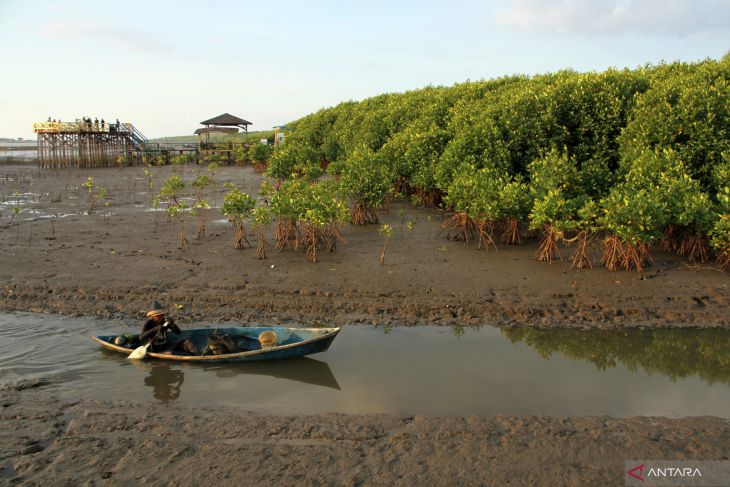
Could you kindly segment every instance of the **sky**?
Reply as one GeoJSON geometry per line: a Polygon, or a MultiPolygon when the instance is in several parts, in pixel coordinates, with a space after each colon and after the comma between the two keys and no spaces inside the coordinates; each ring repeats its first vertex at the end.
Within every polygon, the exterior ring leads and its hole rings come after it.
{"type": "Polygon", "coordinates": [[[324,107],[381,94],[516,74],[537,74],[568,68],[583,71],[640,66],[649,63],[719,59],[730,49],[730,0],[493,0],[309,1],[247,2],[220,0],[215,2],[154,0],[96,1],[0,0],[0,137],[34,138],[31,123],[52,118],[68,121],[85,116],[133,122],[148,138],[192,134],[202,120],[227,112],[253,122],[249,130],[269,130],[324,107]]]}

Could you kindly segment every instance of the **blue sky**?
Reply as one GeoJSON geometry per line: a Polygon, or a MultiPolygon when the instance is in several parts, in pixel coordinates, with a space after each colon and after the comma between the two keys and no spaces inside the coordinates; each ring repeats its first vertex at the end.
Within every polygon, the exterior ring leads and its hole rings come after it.
{"type": "Polygon", "coordinates": [[[349,99],[357,100],[378,94],[521,73],[533,74],[568,68],[585,71],[677,60],[690,61],[720,57],[730,49],[730,0],[534,0],[353,2],[317,1],[241,2],[221,0],[207,4],[199,1],[34,1],[0,0],[0,47],[2,66],[0,81],[0,137],[33,137],[32,122],[52,117],[68,120],[83,116],[130,121],[149,137],[192,133],[203,120],[227,111],[255,123],[250,130],[264,130],[349,99]]]}

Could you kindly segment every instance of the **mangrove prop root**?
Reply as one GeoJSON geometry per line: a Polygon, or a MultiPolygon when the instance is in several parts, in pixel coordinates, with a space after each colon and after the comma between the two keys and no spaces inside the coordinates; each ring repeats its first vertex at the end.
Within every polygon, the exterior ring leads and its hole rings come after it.
{"type": "Polygon", "coordinates": [[[562,262],[562,257],[558,248],[558,243],[562,238],[563,234],[559,231],[557,231],[550,225],[543,225],[541,230],[542,236],[538,250],[536,254],[536,259],[539,261],[551,263],[557,256],[562,262]]]}
{"type": "Polygon", "coordinates": [[[464,212],[459,212],[446,219],[442,224],[439,230],[439,234],[446,230],[447,239],[452,240],[458,240],[468,242],[471,237],[472,239],[477,230],[477,224],[464,212]]]}
{"type": "Polygon", "coordinates": [[[709,260],[710,250],[710,244],[709,239],[706,235],[702,235],[692,231],[684,231],[678,250],[679,255],[687,256],[692,263],[705,263],[709,260]]]}
{"type": "Polygon", "coordinates": [[[199,239],[203,238],[205,234],[206,224],[205,220],[204,211],[201,209],[200,215],[199,224],[197,232],[197,238],[199,239]]]}
{"type": "Polygon", "coordinates": [[[384,240],[384,245],[380,256],[380,260],[379,262],[381,266],[384,265],[384,261],[385,255],[387,248],[389,240],[389,237],[386,236],[384,240]]]}
{"type": "Polygon", "coordinates": [[[505,222],[505,227],[503,232],[501,236],[501,243],[509,245],[522,245],[522,238],[520,230],[519,220],[515,219],[510,219],[505,222]]]}
{"type": "Polygon", "coordinates": [[[623,267],[627,270],[634,268],[639,272],[643,271],[644,267],[651,264],[652,260],[648,250],[648,245],[644,244],[639,244],[637,245],[628,245],[624,247],[623,256],[623,267]]]}
{"type": "Polygon", "coordinates": [[[623,254],[623,247],[619,238],[614,235],[604,238],[604,251],[601,260],[602,265],[611,271],[616,271],[621,263],[623,254]]]}
{"type": "Polygon", "coordinates": [[[730,267],[730,246],[725,248],[722,252],[718,253],[716,261],[718,268],[723,271],[727,271],[730,267]]]}
{"type": "Polygon", "coordinates": [[[593,240],[587,231],[581,231],[575,238],[578,242],[576,250],[574,254],[571,258],[571,268],[575,268],[582,269],[587,267],[592,269],[592,262],[590,257],[593,240]]]}
{"type": "Polygon", "coordinates": [[[483,244],[486,251],[491,244],[497,251],[497,248],[493,238],[494,234],[494,223],[490,221],[482,221],[477,225],[478,237],[479,241],[478,248],[481,249],[483,244]]]}
{"type": "Polygon", "coordinates": [[[315,263],[317,262],[317,250],[320,239],[319,230],[316,225],[306,225],[304,231],[304,243],[306,250],[306,257],[310,262],[315,263]]]}
{"type": "Polygon", "coordinates": [[[288,218],[278,219],[275,228],[276,251],[280,252],[287,248],[293,251],[297,251],[299,246],[300,237],[299,230],[295,221],[288,218]]]}
{"type": "Polygon", "coordinates": [[[249,248],[251,245],[246,236],[245,228],[243,223],[239,223],[236,236],[236,240],[235,249],[243,249],[244,247],[243,242],[245,241],[249,248]]]}
{"type": "Polygon", "coordinates": [[[662,241],[662,249],[666,252],[679,252],[681,240],[684,232],[682,228],[675,225],[669,224],[666,228],[664,232],[664,237],[662,241]]]}
{"type": "Polygon", "coordinates": [[[263,228],[259,228],[257,232],[258,236],[258,246],[256,250],[255,257],[259,259],[267,259],[266,250],[266,245],[263,228]]]}
{"type": "Polygon", "coordinates": [[[339,229],[336,223],[332,222],[327,228],[325,235],[325,246],[329,252],[336,252],[337,242],[339,241],[344,244],[346,242],[339,229]]]}
{"type": "Polygon", "coordinates": [[[351,219],[352,223],[356,225],[375,224],[380,223],[376,213],[372,210],[368,208],[362,203],[357,203],[352,206],[350,210],[351,214],[351,219]]]}
{"type": "Polygon", "coordinates": [[[180,220],[180,228],[179,232],[180,242],[180,247],[182,248],[186,248],[188,244],[188,242],[187,238],[185,234],[184,226],[184,222],[180,220]]]}
{"type": "Polygon", "coordinates": [[[438,190],[427,190],[419,188],[416,193],[420,201],[423,206],[431,207],[435,207],[439,206],[443,199],[443,193],[438,190]]]}
{"type": "Polygon", "coordinates": [[[635,269],[641,273],[646,266],[651,264],[652,259],[649,253],[649,249],[647,244],[635,244],[633,245],[623,244],[617,236],[613,235],[608,237],[604,240],[604,252],[601,261],[604,266],[609,270],[614,271],[620,268],[627,270],[635,269]]]}

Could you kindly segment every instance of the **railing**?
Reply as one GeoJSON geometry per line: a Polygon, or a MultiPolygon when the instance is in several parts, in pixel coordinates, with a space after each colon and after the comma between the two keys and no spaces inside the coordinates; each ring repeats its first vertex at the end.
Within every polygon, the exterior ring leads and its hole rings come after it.
{"type": "Polygon", "coordinates": [[[118,134],[128,135],[138,147],[143,148],[149,144],[148,139],[135,127],[130,123],[109,123],[89,122],[78,120],[74,122],[34,122],[33,127],[34,133],[59,134],[103,133],[118,134]]]}
{"type": "Polygon", "coordinates": [[[122,123],[118,124],[112,123],[104,123],[103,125],[99,123],[78,121],[72,122],[37,122],[33,123],[33,129],[35,133],[110,133],[125,132],[141,134],[130,123],[122,123]]]}

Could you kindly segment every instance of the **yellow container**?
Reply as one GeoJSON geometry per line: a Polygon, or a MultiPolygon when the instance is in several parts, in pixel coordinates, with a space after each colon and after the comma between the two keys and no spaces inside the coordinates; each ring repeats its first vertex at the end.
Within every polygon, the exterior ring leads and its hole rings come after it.
{"type": "Polygon", "coordinates": [[[262,348],[268,348],[274,346],[276,343],[277,337],[275,332],[271,331],[264,331],[259,334],[258,338],[262,348]]]}

